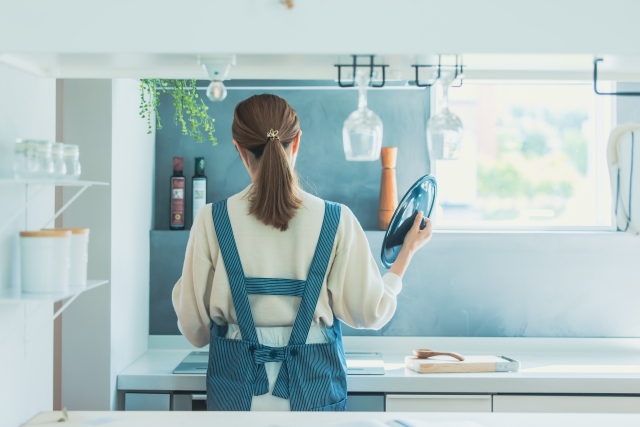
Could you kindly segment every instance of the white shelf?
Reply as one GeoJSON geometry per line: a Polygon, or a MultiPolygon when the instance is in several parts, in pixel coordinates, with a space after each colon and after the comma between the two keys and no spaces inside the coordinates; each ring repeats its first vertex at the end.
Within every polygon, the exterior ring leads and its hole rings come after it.
{"type": "Polygon", "coordinates": [[[9,179],[5,178],[0,180],[0,185],[50,185],[55,186],[78,187],[85,187],[97,185],[105,186],[110,184],[105,182],[87,181],[64,179],[9,179]]]}
{"type": "Polygon", "coordinates": [[[32,179],[0,179],[0,185],[25,185],[28,190],[28,185],[33,185],[37,186],[36,190],[31,195],[27,194],[28,198],[22,205],[17,207],[12,217],[7,220],[4,224],[0,224],[0,232],[10,225],[21,214],[28,209],[29,204],[34,200],[36,196],[48,186],[78,187],[78,191],[42,226],[47,227],[88,188],[92,186],[108,186],[109,184],[105,182],[85,181],[76,180],[32,179]]]}
{"type": "Polygon", "coordinates": [[[42,301],[56,302],[77,296],[82,293],[108,283],[108,280],[87,280],[87,287],[70,287],[66,292],[44,293],[31,293],[21,292],[20,289],[4,289],[0,290],[0,303],[7,302],[19,302],[42,301]]]}

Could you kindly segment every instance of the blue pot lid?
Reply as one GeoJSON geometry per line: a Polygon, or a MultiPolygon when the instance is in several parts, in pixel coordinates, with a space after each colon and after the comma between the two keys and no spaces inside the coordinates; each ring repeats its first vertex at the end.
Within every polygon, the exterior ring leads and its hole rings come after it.
{"type": "MultiPolygon", "coordinates": [[[[413,184],[401,200],[391,220],[383,241],[381,253],[381,258],[382,264],[389,269],[398,256],[406,234],[410,230],[418,211],[422,211],[426,218],[430,218],[434,207],[437,191],[437,184],[435,178],[431,175],[427,174],[413,184]]],[[[426,224],[424,221],[422,227],[426,224]]]]}

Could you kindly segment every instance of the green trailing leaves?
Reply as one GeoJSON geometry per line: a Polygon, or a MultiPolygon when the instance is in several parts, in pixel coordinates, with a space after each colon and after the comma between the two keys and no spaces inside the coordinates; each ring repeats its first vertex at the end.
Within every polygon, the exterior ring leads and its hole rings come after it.
{"type": "Polygon", "coordinates": [[[198,142],[203,142],[205,138],[211,141],[214,146],[218,143],[214,135],[214,119],[207,114],[208,107],[198,93],[195,79],[189,80],[165,79],[141,79],[141,88],[140,116],[148,121],[148,133],[152,133],[152,115],[155,114],[157,129],[162,129],[161,119],[158,110],[160,103],[159,97],[161,93],[170,93],[173,98],[173,103],[175,110],[174,123],[181,128],[182,134],[191,136],[198,142]]]}

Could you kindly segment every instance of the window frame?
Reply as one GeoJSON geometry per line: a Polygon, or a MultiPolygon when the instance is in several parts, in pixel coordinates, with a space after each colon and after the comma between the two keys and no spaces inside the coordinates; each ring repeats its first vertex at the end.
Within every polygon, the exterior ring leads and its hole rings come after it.
{"type": "MultiPolygon", "coordinates": [[[[601,233],[616,232],[616,226],[611,205],[611,198],[609,196],[607,214],[610,225],[508,225],[492,224],[490,220],[475,224],[449,224],[443,225],[438,223],[435,213],[431,217],[435,231],[439,232],[486,233],[568,233],[601,233]]],[[[570,80],[522,79],[509,77],[497,79],[465,79],[462,84],[521,84],[560,85],[583,84],[593,85],[593,81],[581,80],[570,80]]],[[[609,130],[606,134],[604,141],[608,143],[609,132],[617,126],[617,114],[615,97],[609,97],[610,101],[609,112],[611,119],[609,130]]],[[[430,118],[437,113],[439,91],[435,84],[430,89],[430,118]]],[[[598,81],[599,89],[607,91],[616,92],[616,81],[598,81]]],[[[429,158],[429,172],[438,180],[436,161],[429,158]]],[[[602,172],[595,178],[606,181],[606,185],[610,187],[610,183],[607,164],[606,173],[602,172]]],[[[453,86],[450,91],[457,90],[453,86]]],[[[596,130],[597,134],[601,133],[596,130]]]]}

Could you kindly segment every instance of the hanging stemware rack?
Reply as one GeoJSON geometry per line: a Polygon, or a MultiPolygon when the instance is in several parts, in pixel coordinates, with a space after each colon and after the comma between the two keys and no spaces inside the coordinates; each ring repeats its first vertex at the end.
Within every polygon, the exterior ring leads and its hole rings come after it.
{"type": "Polygon", "coordinates": [[[337,82],[339,86],[345,88],[354,87],[355,85],[356,72],[357,68],[367,68],[370,70],[369,77],[370,82],[369,86],[373,88],[380,88],[384,86],[386,82],[386,72],[387,64],[375,64],[374,59],[375,55],[352,55],[352,64],[335,64],[338,70],[338,77],[337,82]],[[342,78],[342,68],[347,68],[352,70],[351,80],[344,82],[342,78]],[[375,75],[376,68],[381,69],[381,79],[380,83],[376,84],[373,83],[375,75]],[[368,63],[364,63],[358,62],[358,58],[362,58],[360,57],[368,58],[368,63]]]}
{"type": "Polygon", "coordinates": [[[460,78],[460,83],[457,85],[453,85],[449,87],[461,87],[463,83],[464,71],[464,66],[460,55],[455,55],[455,64],[442,64],[442,55],[438,55],[438,64],[413,64],[412,66],[415,70],[415,85],[418,87],[425,87],[425,88],[433,86],[441,76],[442,69],[453,69],[454,73],[454,80],[460,78]],[[420,81],[420,68],[437,68],[437,73],[435,78],[429,83],[424,83],[420,81]]]}
{"type": "Polygon", "coordinates": [[[597,86],[598,80],[598,63],[603,62],[603,58],[597,58],[594,60],[593,77],[593,85],[594,91],[597,95],[620,96],[640,96],[640,92],[630,92],[626,91],[618,92],[603,92],[599,91],[597,86]]]}

